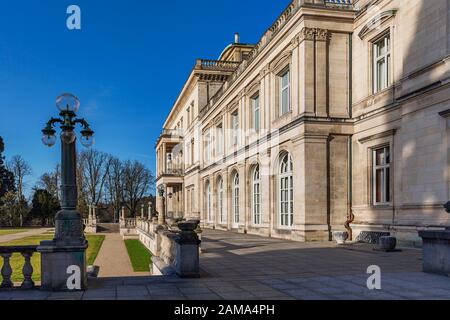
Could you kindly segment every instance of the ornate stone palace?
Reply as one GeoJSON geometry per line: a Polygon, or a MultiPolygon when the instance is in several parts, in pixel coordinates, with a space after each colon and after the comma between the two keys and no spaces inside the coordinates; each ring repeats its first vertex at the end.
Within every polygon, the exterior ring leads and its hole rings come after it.
{"type": "Polygon", "coordinates": [[[419,241],[417,230],[449,226],[450,221],[442,206],[450,197],[449,161],[450,157],[450,59],[450,6],[447,0],[294,0],[263,35],[257,44],[242,44],[237,34],[234,42],[225,48],[218,60],[198,60],[165,121],[162,132],[156,144],[157,164],[158,212],[169,218],[201,219],[202,228],[212,228],[303,241],[330,240],[333,231],[351,230],[355,239],[361,231],[389,232],[404,241],[419,241]]]}

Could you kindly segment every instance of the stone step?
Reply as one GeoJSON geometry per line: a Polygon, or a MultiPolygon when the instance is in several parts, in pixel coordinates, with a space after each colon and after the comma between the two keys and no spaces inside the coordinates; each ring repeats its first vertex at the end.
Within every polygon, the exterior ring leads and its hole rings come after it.
{"type": "Polygon", "coordinates": [[[97,224],[97,232],[100,233],[119,233],[120,231],[120,225],[115,223],[101,223],[97,224]]]}

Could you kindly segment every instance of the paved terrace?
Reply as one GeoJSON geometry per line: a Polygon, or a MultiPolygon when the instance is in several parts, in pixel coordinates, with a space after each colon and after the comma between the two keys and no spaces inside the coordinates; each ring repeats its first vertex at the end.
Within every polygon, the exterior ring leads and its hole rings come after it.
{"type": "Polygon", "coordinates": [[[36,291],[0,291],[0,299],[81,299],[92,300],[99,299],[172,300],[191,300],[204,299],[208,300],[235,299],[239,300],[286,299],[324,300],[331,299],[387,299],[391,300],[412,299],[450,299],[450,278],[421,273],[421,250],[405,249],[401,252],[387,253],[373,251],[372,246],[362,245],[339,247],[329,243],[306,244],[217,231],[205,231],[203,238],[203,246],[204,252],[201,256],[201,266],[203,275],[201,279],[181,279],[170,277],[127,277],[90,279],[89,291],[73,293],[49,293],[36,291]],[[379,265],[382,271],[382,290],[371,291],[366,288],[367,275],[366,270],[369,265],[379,265]]]}

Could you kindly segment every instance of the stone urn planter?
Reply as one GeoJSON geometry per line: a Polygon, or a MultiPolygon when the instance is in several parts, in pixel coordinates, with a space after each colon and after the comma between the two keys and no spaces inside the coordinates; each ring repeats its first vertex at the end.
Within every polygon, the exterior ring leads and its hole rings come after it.
{"type": "Polygon", "coordinates": [[[378,247],[378,249],[382,251],[389,252],[395,251],[397,244],[397,239],[394,237],[388,236],[384,236],[379,238],[378,247]]]}
{"type": "Polygon", "coordinates": [[[349,236],[348,232],[344,231],[335,231],[334,233],[333,231],[333,236],[336,242],[340,245],[345,244],[349,237],[349,236]]]}

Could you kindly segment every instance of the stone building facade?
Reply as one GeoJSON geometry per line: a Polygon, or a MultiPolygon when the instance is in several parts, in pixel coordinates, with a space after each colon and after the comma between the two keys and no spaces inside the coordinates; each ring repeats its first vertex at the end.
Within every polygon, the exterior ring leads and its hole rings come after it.
{"type": "Polygon", "coordinates": [[[166,207],[159,199],[159,209],[168,217],[200,218],[203,228],[212,228],[303,241],[329,241],[333,231],[352,229],[354,238],[362,231],[388,231],[405,241],[418,241],[417,229],[449,227],[450,219],[441,207],[450,197],[450,90],[449,86],[450,22],[450,3],[446,0],[294,0],[264,34],[256,45],[240,43],[238,35],[216,60],[198,60],[169,114],[156,145],[157,163],[157,188],[164,191],[166,207]]]}

